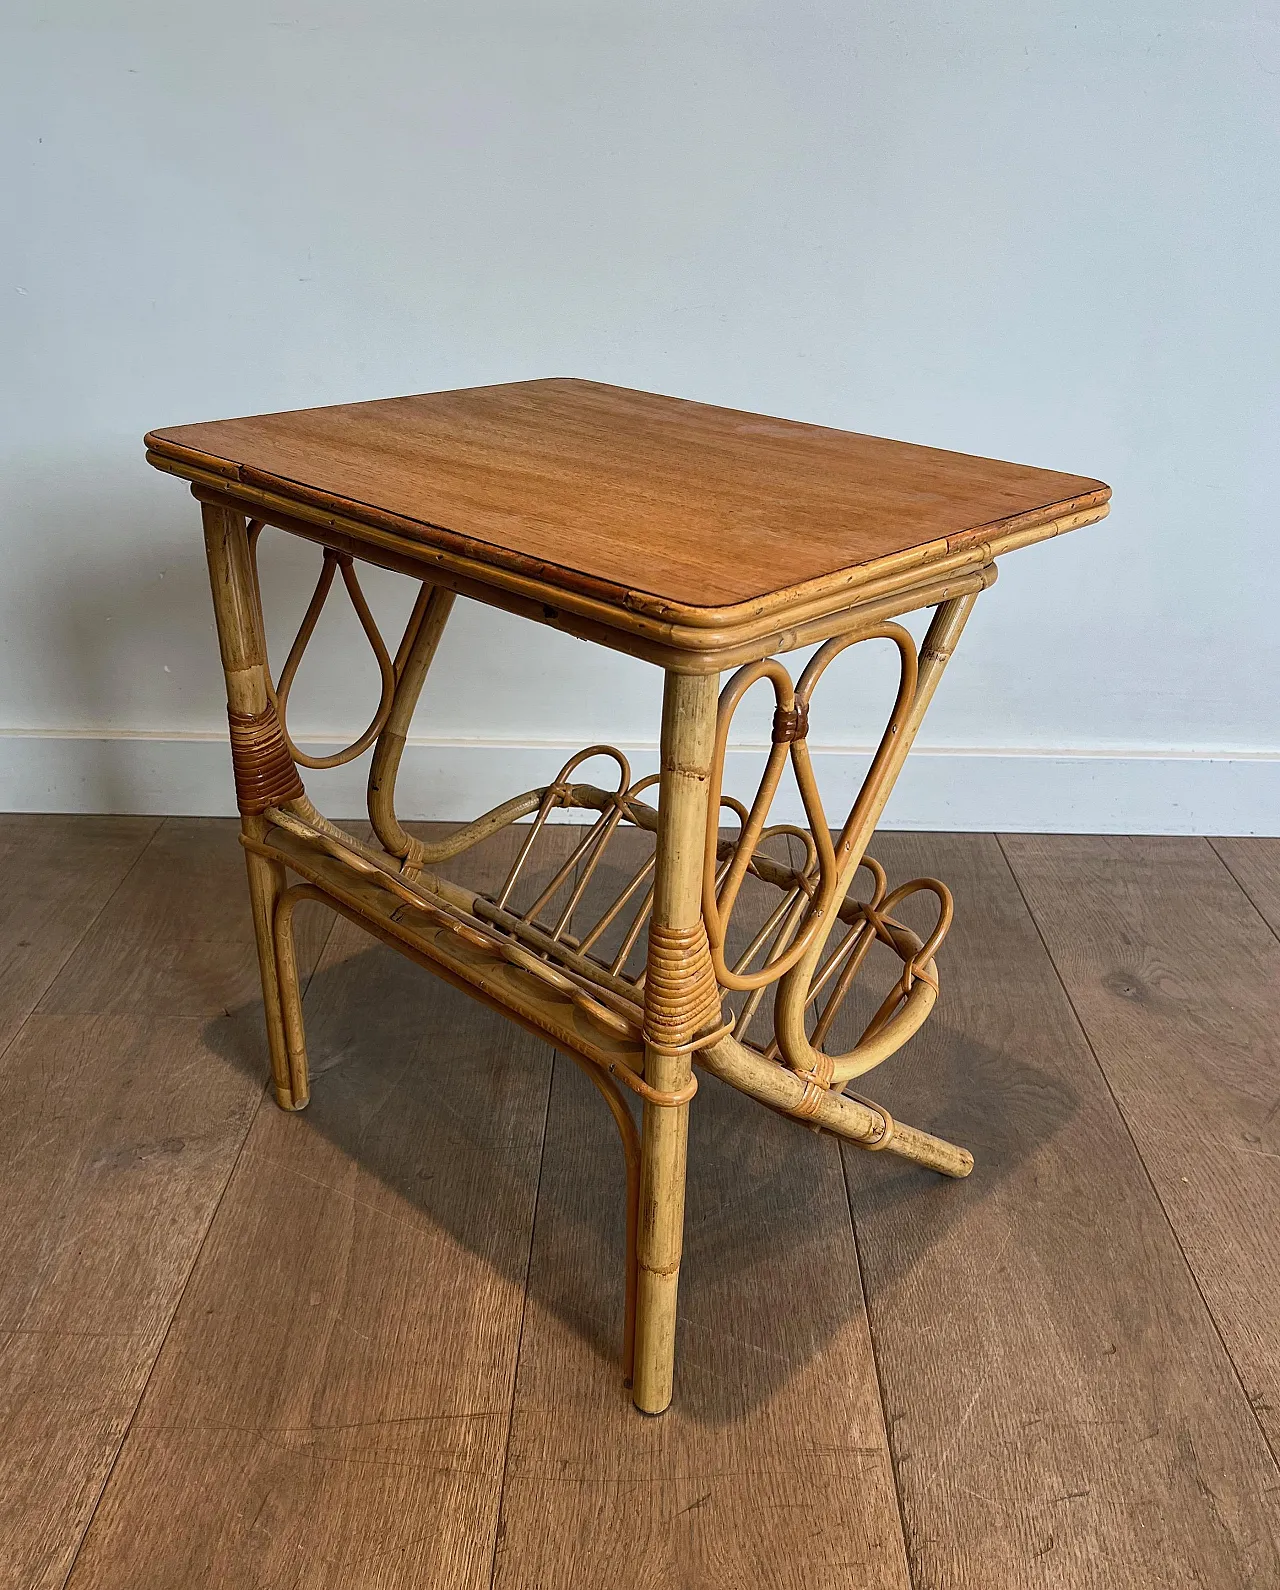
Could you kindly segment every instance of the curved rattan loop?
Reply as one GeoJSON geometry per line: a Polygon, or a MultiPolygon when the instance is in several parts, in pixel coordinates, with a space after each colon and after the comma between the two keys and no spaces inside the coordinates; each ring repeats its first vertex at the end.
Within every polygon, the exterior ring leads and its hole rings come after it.
{"type": "MultiPolygon", "coordinates": [[[[852,857],[853,843],[868,805],[876,798],[895,739],[902,731],[914,698],[918,677],[918,660],[912,636],[900,625],[887,623],[828,641],[815,654],[794,687],[787,669],[776,659],[764,659],[737,670],[720,695],[710,779],[710,797],[703,879],[703,911],[716,978],[725,989],[754,990],[775,982],[796,967],[823,934],[834,925],[841,895],[840,882],[852,857]],[[874,759],[837,843],[833,846],[807,743],[810,697],[829,664],[849,646],[876,639],[890,639],[900,652],[900,678],[894,706],[874,759]],[[728,966],[724,953],[727,927],[743,881],[765,833],[765,825],[788,758],[792,765],[816,853],[816,886],[805,888],[811,895],[810,907],[787,948],[753,973],[728,966]],[[727,869],[717,879],[718,815],[728,738],[738,705],[751,686],[767,677],[775,693],[774,738],[756,795],[727,869]]],[[[815,872],[811,863],[802,876],[812,880],[815,872]]]]}
{"type": "MultiPolygon", "coordinates": [[[[565,763],[553,781],[544,790],[536,813],[513,864],[494,902],[500,908],[506,907],[532,848],[553,810],[569,806],[573,798],[573,788],[568,778],[583,763],[597,756],[608,756],[618,764],[619,782],[616,790],[609,792],[611,811],[602,813],[592,829],[596,859],[602,852],[602,847],[622,817],[630,783],[630,768],[628,760],[620,750],[604,744],[596,744],[580,750],[565,763]]],[[[563,881],[577,855],[570,859],[524,915],[531,918],[552,897],[563,881]]]]}
{"type": "MultiPolygon", "coordinates": [[[[717,880],[718,824],[727,741],[736,709],[748,689],[766,677],[774,687],[776,715],[795,711],[795,693],[789,673],[777,659],[767,658],[740,668],[721,692],[711,768],[703,879],[703,914],[716,977],[722,987],[739,990],[755,989],[774,981],[799,961],[816,933],[820,917],[815,913],[780,959],[753,973],[737,972],[726,963],[724,951],[728,923],[744,879],[763,836],[767,819],[789,755],[796,766],[796,750],[804,741],[774,739],[756,795],[739,835],[727,871],[717,880]]],[[[801,796],[817,852],[819,875],[818,900],[823,907],[835,882],[834,854],[813,777],[801,785],[801,796]]]]}
{"type": "MultiPolygon", "coordinates": [[[[800,1077],[815,1077],[830,1086],[841,1085],[884,1061],[915,1033],[932,1010],[938,995],[936,967],[917,936],[887,916],[884,900],[872,912],[880,917],[882,931],[869,922],[849,935],[817,977],[817,960],[833,921],[793,970],[779,980],[773,1010],[775,1041],[772,1052],[800,1077]],[[835,1009],[875,941],[890,942],[904,964],[904,973],[853,1049],[842,1055],[826,1055],[821,1047],[835,1009]],[[812,1035],[805,1016],[819,980],[829,974],[839,979],[812,1035]]],[[[973,604],[971,597],[950,599],[938,606],[918,656],[910,636],[898,625],[883,625],[879,631],[897,644],[903,666],[897,702],[835,850],[843,895],[861,858],[914,736],[973,604]]],[[[829,642],[816,653],[795,692],[802,701],[832,658],[862,637],[854,635],[829,642]]],[[[905,888],[927,887],[939,898],[940,920],[930,940],[935,949],[950,919],[949,901],[929,881],[905,888]]],[[[837,910],[846,922],[860,911],[845,902],[837,910]]]]}
{"type": "MultiPolygon", "coordinates": [[[[306,611],[277,681],[271,681],[270,670],[266,670],[268,694],[276,710],[285,746],[296,765],[319,770],[342,766],[363,754],[379,736],[389,717],[396,697],[397,671],[359,582],[351,555],[324,547],[321,571],[306,611]],[[330,756],[314,757],[299,749],[287,727],[287,702],[302,659],[313,635],[339,569],[351,605],[374,654],[380,674],[380,694],[377,709],[367,728],[354,742],[330,756]]],[[[257,548],[264,521],[251,520],[248,527],[249,558],[259,614],[261,609],[257,548]]],[[[266,654],[265,635],[261,636],[265,658],[266,654]]]]}
{"type": "Polygon", "coordinates": [[[808,895],[812,895],[817,887],[818,848],[811,831],[796,824],[783,823],[769,826],[762,830],[747,870],[759,877],[757,864],[764,847],[770,840],[781,837],[798,839],[804,847],[805,857],[802,865],[791,869],[797,885],[808,895]]]}
{"type": "Polygon", "coordinates": [[[744,804],[736,798],[722,793],[719,801],[720,807],[727,807],[734,812],[738,819],[740,832],[748,820],[749,815],[748,810],[744,804]]]}
{"type": "MultiPolygon", "coordinates": [[[[886,765],[914,701],[920,669],[915,644],[907,629],[895,623],[885,623],[872,629],[828,640],[812,657],[795,688],[796,701],[808,709],[813,692],[830,663],[849,647],[874,639],[890,639],[898,649],[900,662],[899,684],[893,708],[874,757],[834,849],[834,868],[842,873],[851,855],[853,837],[859,829],[863,813],[878,794],[886,765]]],[[[821,810],[806,739],[797,739],[790,748],[802,797],[807,785],[813,788],[813,802],[821,810]]]]}
{"type": "MultiPolygon", "coordinates": [[[[569,775],[585,762],[598,756],[605,756],[614,760],[619,768],[620,776],[617,789],[611,793],[618,798],[624,798],[636,793],[630,788],[631,774],[629,762],[625,755],[615,747],[602,743],[589,746],[579,751],[566,762],[547,789],[547,795],[555,794],[562,797],[569,791],[569,775]]],[[[641,780],[641,787],[647,787],[656,781],[655,777],[641,780]]]]}
{"type": "Polygon", "coordinates": [[[904,972],[908,989],[913,975],[925,976],[923,968],[932,963],[951,926],[954,915],[954,903],[950,890],[939,880],[926,876],[901,885],[885,897],[879,907],[881,915],[888,925],[892,920],[888,914],[901,902],[912,895],[921,892],[931,892],[939,901],[939,915],[933,931],[921,947],[906,964],[904,972]]]}
{"type": "MultiPolygon", "coordinates": [[[[819,1057],[805,1073],[826,1078],[826,1085],[843,1084],[868,1071],[898,1049],[917,1030],[934,1005],[940,988],[934,958],[951,926],[954,911],[951,893],[938,879],[922,878],[903,884],[885,896],[878,906],[860,906],[860,914],[865,924],[837,984],[815,1027],[809,1053],[819,1057]],[[876,940],[889,946],[903,961],[902,973],[849,1051],[834,1056],[819,1049],[838,1008],[870,945],[876,940]],[[938,920],[926,941],[889,913],[904,900],[918,892],[930,892],[938,899],[938,920]]],[[[860,933],[856,925],[851,936],[860,933]]]]}

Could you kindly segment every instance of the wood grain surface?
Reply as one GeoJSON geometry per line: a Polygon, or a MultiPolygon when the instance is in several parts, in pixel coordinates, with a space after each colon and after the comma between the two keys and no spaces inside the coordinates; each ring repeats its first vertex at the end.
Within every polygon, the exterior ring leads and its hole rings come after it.
{"type": "Polygon", "coordinates": [[[1275,934],[1280,938],[1280,838],[1214,838],[1210,843],[1250,901],[1275,934]]]}
{"type": "MultiPolygon", "coordinates": [[[[995,839],[987,835],[877,835],[874,851],[894,879],[933,873],[947,879],[957,898],[957,918],[940,963],[942,996],[932,1021],[916,1041],[873,1079],[875,1095],[909,1119],[950,1132],[975,1153],[975,1171],[966,1182],[933,1182],[849,1148],[845,1159],[915,1585],[933,1590],[1072,1590],[1093,1585],[1138,1590],[1234,1589],[1280,1582],[1280,1477],[1186,1263],[995,839]]],[[[1105,889],[1080,889],[1079,908],[1096,922],[1105,889]]],[[[1104,858],[1105,843],[1088,839],[1078,845],[1104,858]]]]}
{"type": "Polygon", "coordinates": [[[939,554],[1016,522],[1026,527],[1094,507],[1101,518],[1110,489],[1092,479],[731,410],[585,381],[557,378],[167,428],[150,433],[146,444],[157,455],[379,525],[388,515],[423,539],[481,559],[530,567],[550,582],[610,589],[620,597],[716,609],[927,546],[939,554]]]}
{"type": "MultiPolygon", "coordinates": [[[[171,837],[160,833],[127,875],[122,906],[97,910],[102,897],[158,827],[152,820],[44,819],[45,834],[66,836],[56,851],[30,822],[25,851],[35,864],[9,901],[11,917],[30,898],[24,931],[53,971],[75,926],[75,897],[64,877],[68,855],[81,865],[88,886],[77,902],[89,921],[78,971],[74,954],[0,1063],[0,1419],[0,1586],[12,1590],[61,1585],[124,1435],[262,1092],[265,1070],[229,1062],[224,1052],[239,1036],[219,1009],[213,1022],[161,1007],[154,994],[160,980],[199,981],[208,975],[205,943],[190,932],[157,937],[156,921],[176,922],[171,837]]],[[[214,922],[244,895],[244,867],[233,824],[186,831],[181,848],[202,857],[203,908],[214,922]]],[[[200,911],[188,894],[188,918],[200,911]]]]}
{"type": "Polygon", "coordinates": [[[261,1095],[261,1080],[228,1063],[199,1021],[116,1015],[31,1017],[0,1069],[0,1415],[0,1587],[17,1590],[60,1585],[127,1429],[199,1246],[261,1095]]]}
{"type": "Polygon", "coordinates": [[[159,828],[162,819],[147,817],[78,817],[65,821],[38,814],[4,814],[0,816],[0,1053],[94,922],[95,918],[159,828]]]}
{"type": "MultiPolygon", "coordinates": [[[[1276,1263],[1280,1202],[1280,944],[1206,840],[1194,838],[1076,838],[1019,835],[1001,840],[1063,981],[1270,1441],[1280,1454],[1280,1271],[1276,1263]]],[[[1254,876],[1253,883],[1265,900],[1264,879],[1254,876]]]]}

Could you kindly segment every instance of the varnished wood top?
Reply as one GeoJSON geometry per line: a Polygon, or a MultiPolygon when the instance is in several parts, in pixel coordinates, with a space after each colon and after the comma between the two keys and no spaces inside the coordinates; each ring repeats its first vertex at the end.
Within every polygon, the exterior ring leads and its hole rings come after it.
{"type": "Polygon", "coordinates": [[[475,559],[538,566],[552,583],[612,587],[644,605],[646,596],[667,607],[714,608],[733,605],[930,545],[983,536],[1013,520],[1046,522],[1106,501],[1110,490],[1095,480],[576,380],[552,379],[182,426],[153,432],[146,441],[153,452],[178,461],[202,454],[224,472],[307,502],[330,501],[354,518],[392,516],[430,544],[462,543],[475,559]]]}
{"type": "Polygon", "coordinates": [[[576,380],[553,379],[183,426],[149,434],[149,462],[190,480],[197,495],[588,638],[665,665],[703,671],[819,639],[874,602],[881,616],[935,603],[949,580],[991,583],[994,559],[1005,551],[1105,517],[1110,488],[1095,480],[576,380]]]}

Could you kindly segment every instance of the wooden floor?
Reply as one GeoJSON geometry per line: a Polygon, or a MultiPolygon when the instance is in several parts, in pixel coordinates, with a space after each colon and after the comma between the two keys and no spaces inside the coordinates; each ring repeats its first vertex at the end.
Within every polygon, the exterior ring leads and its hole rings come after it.
{"type": "Polygon", "coordinates": [[[807,1132],[704,1077],[694,1110],[676,1406],[658,1421],[633,1413],[614,1366],[621,1326],[622,1172],[612,1125],[587,1080],[547,1048],[312,906],[300,912],[316,1095],[306,1114],[287,1117],[268,1099],[243,864],[232,824],[143,818],[0,819],[0,1590],[396,1590],[403,1587],[979,1590],[1280,1587],[1280,841],[882,835],[874,849],[895,877],[935,872],[956,890],[958,920],[942,956],[943,1000],[925,1032],[874,1079],[891,1110],[971,1146],[978,1169],[957,1184],[807,1132]]]}

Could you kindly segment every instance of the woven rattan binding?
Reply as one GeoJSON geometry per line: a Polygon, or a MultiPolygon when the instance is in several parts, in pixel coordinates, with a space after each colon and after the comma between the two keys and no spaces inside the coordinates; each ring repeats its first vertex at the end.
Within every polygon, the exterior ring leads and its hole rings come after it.
{"type": "Polygon", "coordinates": [[[650,921],[649,948],[644,994],[645,1038],[650,1047],[670,1053],[689,1052],[695,1045],[696,1036],[711,1027],[722,1027],[721,999],[711,962],[705,928],[701,921],[683,928],[661,926],[650,921]]]}
{"type": "Polygon", "coordinates": [[[786,708],[780,706],[775,708],[772,731],[772,742],[777,745],[806,739],[808,732],[808,703],[799,699],[792,707],[786,708]]]}
{"type": "Polygon", "coordinates": [[[238,806],[242,815],[256,815],[304,795],[304,787],[296,767],[287,749],[275,708],[269,704],[262,713],[251,715],[229,710],[230,739],[238,806]]]}

